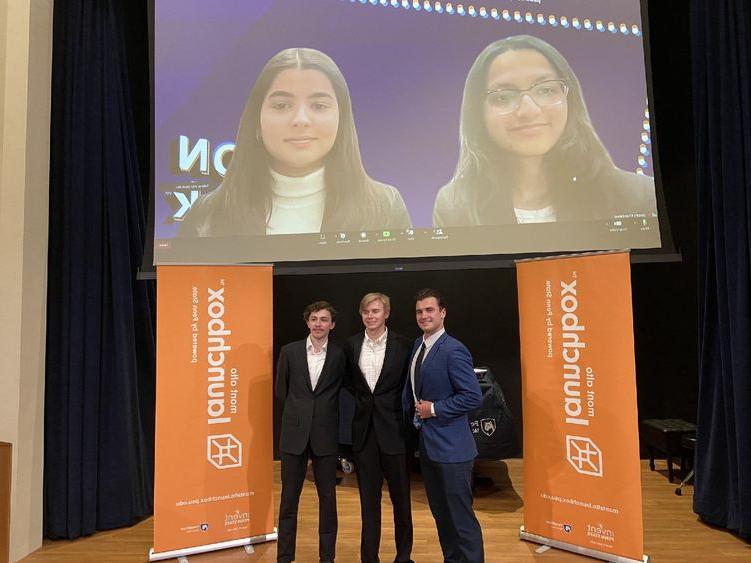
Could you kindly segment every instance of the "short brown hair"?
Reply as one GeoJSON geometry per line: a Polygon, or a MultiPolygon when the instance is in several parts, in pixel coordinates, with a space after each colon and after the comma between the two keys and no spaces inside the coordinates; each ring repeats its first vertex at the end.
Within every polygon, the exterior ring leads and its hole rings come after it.
{"type": "Polygon", "coordinates": [[[322,301],[317,301],[310,304],[306,307],[303,313],[303,318],[306,323],[309,319],[310,315],[314,312],[322,310],[326,310],[330,313],[332,322],[335,322],[337,313],[334,307],[327,301],[321,300],[322,301]]]}
{"type": "Polygon", "coordinates": [[[417,292],[415,296],[415,302],[427,299],[432,297],[436,299],[439,309],[447,309],[443,298],[440,292],[434,289],[428,288],[424,288],[417,292]]]}
{"type": "Polygon", "coordinates": [[[372,301],[379,300],[383,303],[384,309],[386,312],[390,312],[390,298],[385,294],[376,292],[372,292],[365,295],[361,300],[359,306],[359,311],[362,312],[372,301]]]}

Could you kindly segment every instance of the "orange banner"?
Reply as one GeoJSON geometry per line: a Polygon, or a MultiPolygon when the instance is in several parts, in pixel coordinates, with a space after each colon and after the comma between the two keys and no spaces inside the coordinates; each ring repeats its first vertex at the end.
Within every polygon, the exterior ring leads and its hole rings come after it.
{"type": "Polygon", "coordinates": [[[243,540],[273,533],[272,354],[272,269],[264,266],[159,266],[158,271],[157,296],[157,370],[154,550],[155,554],[208,546],[207,551],[226,541],[241,545],[243,540]]]}
{"type": "Polygon", "coordinates": [[[643,561],[642,512],[629,254],[625,252],[591,254],[517,262],[519,301],[524,425],[524,540],[525,533],[552,540],[551,545],[580,551],[577,547],[598,552],[606,559],[616,556],[643,561]]]}

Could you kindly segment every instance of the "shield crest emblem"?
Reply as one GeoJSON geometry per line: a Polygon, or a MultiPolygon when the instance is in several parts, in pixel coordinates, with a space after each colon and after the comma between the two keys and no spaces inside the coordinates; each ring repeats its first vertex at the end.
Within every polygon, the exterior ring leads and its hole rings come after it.
{"type": "Polygon", "coordinates": [[[486,418],[481,420],[481,428],[484,434],[489,437],[495,433],[496,429],[496,421],[492,418],[486,418]]]}

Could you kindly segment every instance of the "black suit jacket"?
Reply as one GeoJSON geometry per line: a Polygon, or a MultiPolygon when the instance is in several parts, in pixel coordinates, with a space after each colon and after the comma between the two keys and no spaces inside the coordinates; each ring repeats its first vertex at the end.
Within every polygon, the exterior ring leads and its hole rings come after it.
{"type": "Polygon", "coordinates": [[[389,330],[387,338],[385,356],[380,376],[372,393],[359,366],[359,360],[364,338],[364,331],[349,338],[346,342],[344,348],[347,359],[347,368],[344,385],[353,394],[355,401],[355,411],[352,424],[353,451],[357,452],[363,448],[368,431],[372,425],[379,446],[382,452],[388,455],[405,453],[405,426],[401,403],[401,395],[407,375],[411,349],[411,341],[389,330]]]}
{"type": "Polygon", "coordinates": [[[329,340],[324,364],[315,390],[312,390],[307,360],[306,339],[282,346],[278,360],[275,393],[276,397],[284,402],[279,448],[283,452],[296,455],[303,454],[309,442],[314,456],[338,455],[339,393],[345,369],[346,360],[341,348],[329,340]]]}

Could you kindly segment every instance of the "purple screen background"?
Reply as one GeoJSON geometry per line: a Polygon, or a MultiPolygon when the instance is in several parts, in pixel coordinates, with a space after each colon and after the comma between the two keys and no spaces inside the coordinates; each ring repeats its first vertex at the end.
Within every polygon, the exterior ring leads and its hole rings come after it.
{"type": "MultiPolygon", "coordinates": [[[[343,0],[155,0],[155,184],[185,181],[191,177],[172,174],[169,147],[182,134],[194,141],[207,137],[214,147],[223,142],[234,142],[238,121],[255,78],[268,59],[287,47],[308,47],[321,50],[333,58],[348,81],[365,169],[373,179],[395,186],[403,195],[415,227],[431,227],[432,204],[437,190],[451,178],[458,157],[460,104],[467,72],[479,52],[492,41],[511,35],[526,34],[538,36],[555,46],[566,57],[579,78],[594,126],[619,168],[636,170],[647,96],[642,38],[631,34],[590,31],[477,17],[431,13],[343,0]]],[[[597,19],[641,26],[639,0],[544,0],[540,2],[497,0],[470,4],[527,13],[597,19]]],[[[155,198],[155,239],[173,238],[179,226],[164,223],[172,211],[158,192],[155,198]]],[[[644,172],[652,176],[650,157],[644,172]]]]}

